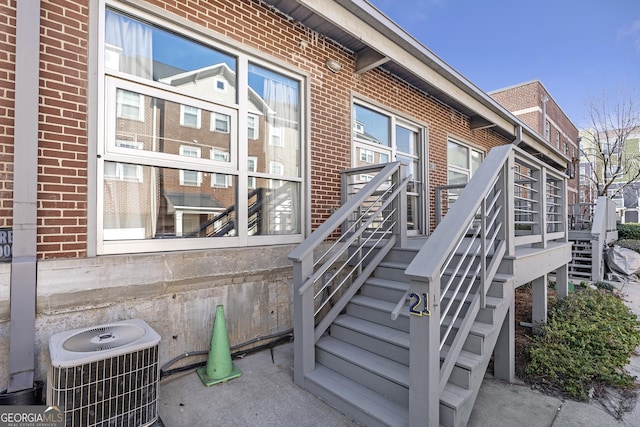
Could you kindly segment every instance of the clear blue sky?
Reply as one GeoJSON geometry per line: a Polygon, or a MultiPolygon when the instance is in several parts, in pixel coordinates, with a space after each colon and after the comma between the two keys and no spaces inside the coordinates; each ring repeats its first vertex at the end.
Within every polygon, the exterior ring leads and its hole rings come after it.
{"type": "Polygon", "coordinates": [[[572,121],[580,128],[587,117],[586,103],[592,96],[614,95],[624,87],[633,88],[640,94],[640,0],[369,0],[376,7],[439,57],[484,91],[490,91],[533,80],[540,80],[572,121]]]}

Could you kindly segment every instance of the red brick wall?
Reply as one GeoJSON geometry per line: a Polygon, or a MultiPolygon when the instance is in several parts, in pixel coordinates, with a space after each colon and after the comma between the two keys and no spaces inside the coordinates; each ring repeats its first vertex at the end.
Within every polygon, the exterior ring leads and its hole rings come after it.
{"type": "Polygon", "coordinates": [[[39,156],[38,167],[38,253],[41,258],[81,257],[86,255],[87,226],[87,89],[88,1],[50,1],[42,1],[41,23],[39,156]]]}
{"type": "Polygon", "coordinates": [[[13,154],[14,120],[15,58],[15,32],[16,18],[15,1],[4,0],[0,1],[0,227],[8,227],[12,225],[13,154]]]}
{"type": "MultiPolygon", "coordinates": [[[[361,95],[385,105],[406,116],[427,123],[429,128],[429,161],[436,169],[428,170],[431,187],[446,183],[446,145],[449,135],[484,149],[509,142],[488,130],[470,131],[467,117],[429,98],[419,90],[380,70],[375,70],[356,76],[354,54],[254,0],[195,0],[183,2],[151,0],[152,4],[284,62],[291,64],[310,75],[310,132],[312,227],[317,227],[340,202],[339,171],[350,166],[351,134],[351,95],[361,95]],[[339,73],[331,73],[324,65],[327,58],[337,59],[344,65],[339,73]]],[[[88,8],[98,4],[87,0],[42,0],[41,55],[38,205],[38,254],[40,258],[83,257],[87,252],[87,101],[92,95],[87,93],[88,8]]],[[[4,34],[13,33],[15,1],[2,0],[0,23],[4,30],[0,41],[0,79],[3,83],[0,102],[0,126],[5,130],[0,135],[0,188],[3,204],[0,213],[0,224],[11,224],[11,213],[6,204],[10,202],[13,103],[11,97],[14,55],[13,38],[4,34]]]]}

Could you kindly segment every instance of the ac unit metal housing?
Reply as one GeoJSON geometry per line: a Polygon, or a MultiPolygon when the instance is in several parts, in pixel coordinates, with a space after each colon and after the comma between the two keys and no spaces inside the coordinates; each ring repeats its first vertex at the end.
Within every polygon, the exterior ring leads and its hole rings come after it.
{"type": "Polygon", "coordinates": [[[49,345],[51,360],[47,388],[47,404],[56,406],[64,413],[66,426],[88,427],[95,426],[112,426],[135,427],[150,426],[158,420],[158,398],[159,372],[158,355],[160,336],[144,321],[137,319],[123,321],[57,333],[50,338],[49,345]]]}

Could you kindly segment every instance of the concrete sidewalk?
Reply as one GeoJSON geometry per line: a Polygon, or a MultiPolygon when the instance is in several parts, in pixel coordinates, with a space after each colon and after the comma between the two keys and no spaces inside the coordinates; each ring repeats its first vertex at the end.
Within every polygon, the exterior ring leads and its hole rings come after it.
{"type": "MultiPolygon", "coordinates": [[[[194,371],[173,375],[163,379],[160,384],[160,399],[159,414],[165,427],[183,427],[236,426],[240,425],[292,427],[297,426],[356,426],[358,425],[293,383],[293,345],[289,343],[274,348],[272,352],[267,350],[233,361],[242,372],[242,377],[206,388],[194,371]]],[[[622,421],[618,421],[596,403],[585,403],[559,399],[539,393],[523,383],[509,384],[486,375],[468,425],[482,427],[542,426],[573,427],[640,426],[640,406],[627,413],[622,421]]],[[[621,289],[627,304],[635,313],[640,314],[640,285],[628,284],[621,289]]],[[[640,376],[640,358],[635,356],[628,368],[634,375],[640,376]]]]}

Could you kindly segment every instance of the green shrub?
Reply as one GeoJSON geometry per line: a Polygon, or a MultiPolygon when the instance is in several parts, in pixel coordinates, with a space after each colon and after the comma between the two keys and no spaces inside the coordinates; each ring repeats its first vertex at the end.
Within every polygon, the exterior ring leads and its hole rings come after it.
{"type": "Polygon", "coordinates": [[[618,239],[623,240],[623,239],[640,240],[640,223],[627,223],[623,224],[618,222],[617,227],[618,235],[618,239]]]}
{"type": "Polygon", "coordinates": [[[599,281],[597,281],[592,284],[597,288],[609,291],[613,291],[614,287],[613,285],[607,282],[599,281]]]}
{"type": "Polygon", "coordinates": [[[632,250],[636,252],[640,253],[640,240],[628,239],[625,239],[621,240],[616,240],[615,245],[632,250]]]}
{"type": "Polygon", "coordinates": [[[528,350],[530,361],[525,371],[527,379],[580,400],[587,400],[590,388],[598,386],[627,387],[633,386],[634,378],[623,370],[635,349],[640,343],[640,323],[635,315],[627,308],[622,300],[612,295],[599,290],[586,289],[571,294],[564,299],[558,299],[550,309],[548,322],[542,326],[543,334],[533,338],[528,350]]]}

